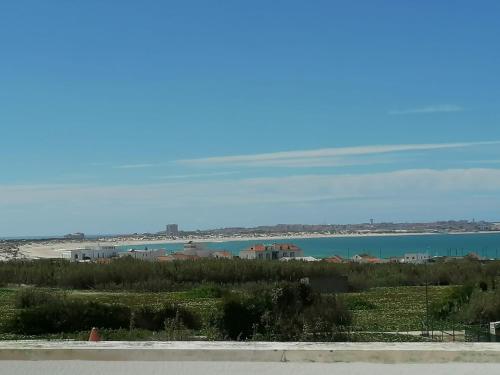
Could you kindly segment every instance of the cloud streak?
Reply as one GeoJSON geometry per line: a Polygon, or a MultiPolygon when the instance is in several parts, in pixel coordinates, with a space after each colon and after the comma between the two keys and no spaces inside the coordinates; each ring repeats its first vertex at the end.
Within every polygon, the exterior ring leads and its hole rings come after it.
{"type": "Polygon", "coordinates": [[[175,175],[155,176],[154,178],[159,180],[182,179],[198,178],[203,177],[208,177],[225,176],[237,174],[240,173],[237,171],[229,171],[225,172],[219,172],[205,173],[189,174],[175,175]]]}
{"type": "Polygon", "coordinates": [[[418,151],[427,151],[499,144],[499,141],[491,142],[469,142],[453,143],[419,144],[379,145],[333,148],[327,148],[312,150],[306,150],[268,153],[212,157],[192,159],[183,159],[175,161],[179,164],[186,166],[235,166],[258,167],[303,167],[326,166],[339,166],[362,165],[377,164],[381,162],[391,162],[387,159],[383,160],[373,158],[373,155],[387,154],[403,152],[418,151]],[[370,155],[370,159],[365,157],[370,155]]]}
{"type": "Polygon", "coordinates": [[[150,163],[142,163],[138,164],[128,164],[115,166],[112,168],[119,169],[139,169],[156,167],[161,165],[162,164],[150,163]]]}
{"type": "Polygon", "coordinates": [[[473,168],[444,170],[424,169],[413,169],[379,173],[334,175],[311,174],[279,177],[266,177],[203,181],[195,184],[187,181],[180,181],[138,185],[109,185],[105,186],[93,185],[0,185],[0,207],[13,205],[36,204],[52,204],[59,201],[63,205],[76,200],[86,204],[95,203],[106,206],[120,202],[126,205],[154,204],[171,207],[194,207],[198,205],[221,206],[229,204],[244,205],[256,203],[272,204],[278,202],[296,202],[321,199],[344,199],[356,197],[375,198],[382,196],[415,198],[421,196],[461,193],[496,192],[500,193],[500,169],[473,168]]]}
{"type": "Polygon", "coordinates": [[[414,219],[418,217],[426,219],[467,216],[478,213],[496,215],[500,207],[500,169],[473,168],[444,170],[424,169],[414,169],[380,173],[333,175],[322,175],[314,174],[279,177],[230,179],[193,182],[182,180],[140,185],[0,185],[0,228],[5,232],[0,235],[13,235],[19,233],[19,228],[32,227],[47,233],[63,233],[77,228],[89,231],[120,231],[124,228],[137,231],[137,226],[145,223],[156,229],[164,220],[166,211],[179,222],[189,223],[191,227],[199,224],[203,227],[284,222],[317,222],[322,219],[319,215],[326,215],[334,222],[358,221],[376,215],[380,217],[414,219]]]}
{"type": "Polygon", "coordinates": [[[398,110],[392,110],[387,113],[390,115],[408,115],[425,114],[442,113],[459,112],[464,110],[461,106],[455,105],[445,104],[447,105],[440,105],[430,106],[419,108],[408,109],[398,110]]]}

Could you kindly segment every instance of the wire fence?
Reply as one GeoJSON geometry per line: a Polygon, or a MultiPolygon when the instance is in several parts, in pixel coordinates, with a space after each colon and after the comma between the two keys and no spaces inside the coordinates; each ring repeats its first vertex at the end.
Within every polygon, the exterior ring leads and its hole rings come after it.
{"type": "Polygon", "coordinates": [[[346,341],[363,341],[408,342],[500,342],[500,335],[491,332],[489,323],[484,324],[466,325],[462,324],[458,325],[450,325],[442,327],[434,327],[430,326],[428,329],[424,327],[418,330],[390,330],[364,329],[361,327],[356,327],[350,326],[340,330],[341,334],[346,341]]]}

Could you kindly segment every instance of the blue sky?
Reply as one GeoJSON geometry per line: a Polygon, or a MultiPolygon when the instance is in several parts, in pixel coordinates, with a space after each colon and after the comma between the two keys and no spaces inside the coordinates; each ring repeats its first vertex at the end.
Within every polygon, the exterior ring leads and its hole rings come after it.
{"type": "Polygon", "coordinates": [[[91,233],[161,230],[166,222],[177,222],[185,229],[282,223],[337,223],[375,221],[406,221],[457,218],[500,220],[500,50],[498,46],[500,2],[496,1],[275,1],[20,1],[0,3],[0,236],[58,234],[79,230],[91,233]]]}

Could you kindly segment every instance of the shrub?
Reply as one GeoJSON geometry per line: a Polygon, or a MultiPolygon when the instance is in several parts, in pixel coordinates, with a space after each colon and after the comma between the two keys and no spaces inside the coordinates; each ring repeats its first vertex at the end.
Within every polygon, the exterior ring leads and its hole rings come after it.
{"type": "Polygon", "coordinates": [[[440,320],[444,320],[457,313],[461,309],[463,305],[467,304],[474,290],[474,286],[469,284],[463,286],[457,287],[452,289],[451,292],[440,300],[433,303],[430,307],[430,311],[432,316],[436,319],[440,320]]]}
{"type": "Polygon", "coordinates": [[[255,299],[242,297],[235,295],[231,295],[224,298],[221,314],[216,322],[219,330],[223,336],[233,340],[245,340],[252,337],[256,327],[261,321],[261,317],[265,310],[265,307],[255,299]]]}
{"type": "Polygon", "coordinates": [[[464,322],[472,324],[496,321],[500,321],[500,293],[496,291],[494,292],[484,292],[480,290],[476,290],[471,296],[468,304],[464,306],[464,307],[460,313],[460,317],[464,322]]]}
{"type": "Polygon", "coordinates": [[[114,329],[124,328],[128,328],[130,320],[130,308],[121,304],[108,304],[96,302],[87,302],[64,298],[48,303],[20,310],[15,314],[12,324],[12,330],[17,333],[30,335],[37,334],[68,332],[86,331],[94,327],[114,329]]]}
{"type": "Polygon", "coordinates": [[[60,292],[42,290],[35,288],[23,288],[16,292],[16,296],[15,303],[16,308],[27,308],[36,306],[44,304],[50,304],[56,302],[63,297],[62,293],[60,292]]]}
{"type": "Polygon", "coordinates": [[[175,319],[188,329],[196,329],[200,328],[200,321],[197,315],[179,305],[171,304],[169,305],[163,305],[159,307],[155,307],[147,305],[143,305],[133,311],[131,322],[131,326],[135,328],[151,330],[152,331],[160,331],[165,329],[166,323],[169,320],[175,319]]]}
{"type": "Polygon", "coordinates": [[[225,338],[236,340],[257,339],[290,341],[294,340],[315,339],[334,340],[340,337],[339,332],[351,322],[351,315],[343,303],[334,296],[323,296],[311,290],[308,285],[298,284],[286,284],[254,291],[250,296],[233,293],[224,298],[220,314],[215,321],[215,325],[225,338]]]}

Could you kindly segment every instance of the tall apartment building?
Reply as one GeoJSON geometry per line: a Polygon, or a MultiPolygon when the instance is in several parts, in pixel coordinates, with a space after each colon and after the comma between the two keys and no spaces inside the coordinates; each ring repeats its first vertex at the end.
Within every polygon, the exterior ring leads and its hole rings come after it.
{"type": "Polygon", "coordinates": [[[169,236],[178,236],[179,233],[178,228],[178,224],[170,224],[166,225],[166,235],[169,236]]]}

